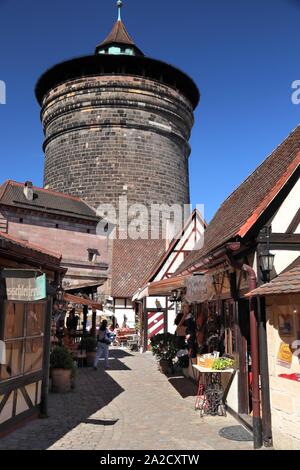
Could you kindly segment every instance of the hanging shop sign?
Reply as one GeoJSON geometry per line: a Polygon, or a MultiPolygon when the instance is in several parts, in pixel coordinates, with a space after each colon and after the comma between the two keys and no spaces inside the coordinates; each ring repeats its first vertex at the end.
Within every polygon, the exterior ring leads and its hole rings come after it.
{"type": "Polygon", "coordinates": [[[186,290],[185,299],[190,303],[196,302],[200,303],[211,299],[214,294],[212,281],[210,276],[206,274],[202,275],[194,275],[187,278],[185,282],[186,284],[186,290]]]}
{"type": "Polygon", "coordinates": [[[42,300],[46,298],[46,275],[38,273],[33,271],[9,270],[4,269],[2,272],[2,278],[4,278],[5,284],[5,288],[4,293],[7,300],[14,301],[20,301],[29,302],[42,300]]]}

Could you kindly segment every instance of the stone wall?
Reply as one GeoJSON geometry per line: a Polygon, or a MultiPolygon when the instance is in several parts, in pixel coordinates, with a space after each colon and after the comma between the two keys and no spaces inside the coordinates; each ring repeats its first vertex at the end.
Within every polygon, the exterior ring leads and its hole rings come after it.
{"type": "Polygon", "coordinates": [[[96,208],[101,203],[117,204],[119,196],[127,194],[129,204],[142,203],[147,205],[151,203],[180,204],[189,203],[188,157],[190,152],[188,141],[193,123],[193,112],[191,103],[177,90],[154,80],[136,76],[101,75],[71,80],[51,90],[43,99],[42,118],[45,134],[45,162],[44,185],[54,190],[81,197],[96,208]]]}
{"type": "Polygon", "coordinates": [[[278,296],[267,300],[267,318],[268,352],[270,383],[270,395],[271,401],[272,423],[273,441],[275,449],[290,450],[300,450],[300,382],[293,381],[285,378],[279,377],[280,374],[287,374],[300,373],[300,366],[299,357],[294,354],[291,365],[284,367],[278,363],[278,352],[281,343],[291,344],[296,340],[300,330],[300,296],[286,296],[278,296]],[[293,332],[289,337],[281,334],[279,328],[279,315],[291,314],[293,318],[293,332]]]}

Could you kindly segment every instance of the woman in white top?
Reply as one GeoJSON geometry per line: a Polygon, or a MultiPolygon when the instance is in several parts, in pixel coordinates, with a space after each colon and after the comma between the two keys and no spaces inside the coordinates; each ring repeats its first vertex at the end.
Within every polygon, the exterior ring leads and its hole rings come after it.
{"type": "Polygon", "coordinates": [[[109,369],[109,345],[111,344],[110,335],[109,331],[107,327],[107,320],[103,320],[101,324],[97,338],[97,350],[95,359],[94,364],[94,370],[97,370],[97,366],[100,358],[101,357],[103,356],[105,361],[105,369],[109,369]]]}

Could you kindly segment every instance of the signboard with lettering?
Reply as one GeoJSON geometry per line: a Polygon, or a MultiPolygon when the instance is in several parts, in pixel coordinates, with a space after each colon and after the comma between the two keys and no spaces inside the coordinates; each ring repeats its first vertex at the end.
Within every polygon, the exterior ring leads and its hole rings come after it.
{"type": "Polygon", "coordinates": [[[31,271],[9,270],[2,270],[2,276],[5,282],[5,295],[7,300],[14,301],[20,301],[29,302],[42,300],[46,298],[46,275],[31,271]]]}
{"type": "Polygon", "coordinates": [[[213,297],[214,293],[211,276],[206,274],[202,275],[194,275],[186,279],[186,293],[185,297],[188,303],[196,302],[200,303],[209,300],[213,297]]]}

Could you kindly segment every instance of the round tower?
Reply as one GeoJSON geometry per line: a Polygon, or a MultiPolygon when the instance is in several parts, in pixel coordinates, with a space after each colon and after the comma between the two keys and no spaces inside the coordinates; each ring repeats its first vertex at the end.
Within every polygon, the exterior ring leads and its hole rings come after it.
{"type": "Polygon", "coordinates": [[[108,37],[96,47],[94,55],[82,57],[58,64],[46,72],[39,80],[36,87],[36,96],[41,106],[41,115],[45,136],[44,148],[45,154],[44,185],[50,189],[81,197],[96,208],[102,203],[118,204],[119,196],[127,194],[128,204],[137,203],[183,204],[189,202],[188,158],[190,153],[189,139],[193,121],[193,111],[199,100],[199,92],[194,82],[185,73],[166,63],[146,57],[130,37],[121,19],[120,14],[122,3],[118,0],[118,19],[108,37]]]}

